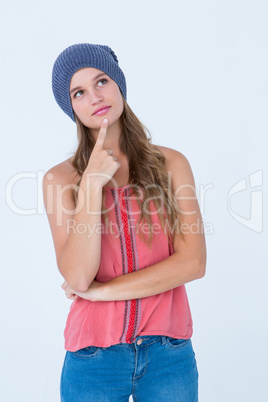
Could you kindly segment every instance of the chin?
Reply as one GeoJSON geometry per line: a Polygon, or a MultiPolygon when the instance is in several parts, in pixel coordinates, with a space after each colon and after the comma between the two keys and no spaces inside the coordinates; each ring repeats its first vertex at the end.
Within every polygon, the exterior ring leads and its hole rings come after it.
{"type": "Polygon", "coordinates": [[[101,126],[102,122],[104,118],[108,118],[109,122],[109,126],[108,127],[118,124],[120,124],[120,119],[122,115],[123,111],[123,110],[118,113],[109,115],[109,112],[101,116],[92,116],[92,118],[82,118],[78,116],[79,120],[81,121],[83,125],[89,129],[94,130],[99,130],[101,126]]]}

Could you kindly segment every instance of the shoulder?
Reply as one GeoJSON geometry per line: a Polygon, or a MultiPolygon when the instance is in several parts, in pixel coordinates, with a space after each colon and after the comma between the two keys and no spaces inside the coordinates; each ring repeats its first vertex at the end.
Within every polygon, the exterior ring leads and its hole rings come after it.
{"type": "Polygon", "coordinates": [[[79,176],[75,170],[72,164],[72,161],[73,157],[71,157],[66,160],[52,167],[48,170],[46,172],[43,179],[43,184],[51,183],[64,185],[69,184],[76,184],[78,181],[80,177],[79,176]]]}
{"type": "Polygon", "coordinates": [[[75,191],[80,177],[75,170],[71,163],[72,157],[54,166],[47,171],[43,177],[42,186],[44,203],[50,220],[52,220],[51,216],[54,211],[54,206],[58,205],[62,208],[71,210],[75,205],[75,191]]]}
{"type": "Polygon", "coordinates": [[[166,161],[166,166],[168,171],[178,171],[178,169],[181,171],[191,169],[189,161],[185,155],[178,151],[174,149],[167,147],[157,145],[153,145],[156,149],[160,151],[164,156],[166,161]]]}
{"type": "Polygon", "coordinates": [[[191,194],[195,189],[195,182],[193,173],[189,162],[185,155],[178,151],[174,149],[162,146],[155,146],[158,150],[162,152],[166,160],[166,168],[167,172],[171,179],[173,190],[174,192],[179,191],[182,193],[185,193],[185,196],[191,194]]]}

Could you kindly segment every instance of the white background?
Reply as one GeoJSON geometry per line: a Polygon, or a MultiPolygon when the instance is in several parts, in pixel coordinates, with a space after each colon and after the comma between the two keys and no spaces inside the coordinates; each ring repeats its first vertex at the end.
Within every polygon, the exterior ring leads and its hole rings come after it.
{"type": "Polygon", "coordinates": [[[267,328],[268,324],[267,309],[267,210],[261,206],[261,194],[265,208],[265,186],[267,167],[268,45],[267,4],[264,0],[188,1],[136,1],[131,3],[123,0],[37,1],[16,1],[5,2],[1,10],[1,169],[2,195],[1,199],[2,237],[1,271],[0,400],[4,402],[58,402],[60,374],[64,356],[63,330],[70,304],[60,287],[63,280],[57,269],[51,234],[44,210],[40,183],[44,172],[56,164],[70,157],[76,146],[76,126],[57,106],[51,91],[51,72],[54,61],[60,52],[69,45],[82,42],[106,44],[112,47],[127,78],[129,105],[150,130],[154,143],[177,149],[187,157],[193,169],[207,233],[208,264],[206,276],[201,280],[186,284],[194,321],[193,345],[196,353],[200,377],[200,402],[263,402],[268,400],[267,375],[267,328]],[[12,190],[12,200],[21,210],[40,209],[24,216],[13,210],[10,201],[4,201],[4,190],[13,177],[20,173],[32,175],[16,182],[12,190]],[[234,185],[244,179],[248,187],[239,193],[235,190],[228,208],[228,194],[234,185]],[[250,188],[249,176],[257,171],[258,187],[250,188]],[[237,214],[249,220],[244,224],[239,222],[237,214]],[[208,189],[202,197],[202,190],[206,185],[208,189]]]}

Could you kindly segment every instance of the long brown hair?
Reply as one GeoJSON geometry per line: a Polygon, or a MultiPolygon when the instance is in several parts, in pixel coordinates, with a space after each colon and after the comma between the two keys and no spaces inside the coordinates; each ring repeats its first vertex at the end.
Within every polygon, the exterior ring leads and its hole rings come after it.
{"type": "MultiPolygon", "coordinates": [[[[123,97],[124,105],[124,109],[120,118],[122,130],[122,134],[120,138],[120,150],[127,156],[129,164],[129,182],[132,193],[136,195],[136,199],[140,207],[141,212],[138,224],[144,220],[149,223],[150,231],[149,237],[144,236],[142,230],[140,233],[142,238],[148,245],[152,245],[152,239],[153,233],[151,216],[142,206],[148,204],[151,199],[153,201],[162,227],[169,240],[174,240],[175,234],[179,232],[179,217],[181,212],[172,191],[171,184],[171,180],[166,169],[166,162],[163,153],[151,143],[151,136],[148,130],[139,120],[123,97]],[[142,200],[140,200],[140,192],[141,188],[143,195],[142,200]]],[[[77,125],[78,147],[75,153],[72,163],[75,170],[80,177],[75,194],[75,202],[77,202],[78,191],[82,176],[87,166],[95,141],[88,128],[84,126],[77,116],[75,116],[77,125]]],[[[102,208],[104,218],[108,220],[108,216],[105,210],[105,192],[103,187],[102,208]]]]}

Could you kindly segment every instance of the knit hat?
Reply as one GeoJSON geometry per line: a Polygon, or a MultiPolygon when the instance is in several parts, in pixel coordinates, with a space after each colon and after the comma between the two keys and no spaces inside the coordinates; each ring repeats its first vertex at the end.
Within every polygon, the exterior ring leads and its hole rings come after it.
{"type": "Polygon", "coordinates": [[[69,92],[70,82],[72,77],[77,70],[86,67],[92,67],[102,71],[108,75],[116,82],[126,100],[126,81],[123,73],[119,66],[117,57],[111,48],[107,46],[84,43],[82,44],[76,44],[67,48],[59,55],[54,64],[52,74],[52,87],[55,99],[63,111],[75,122],[75,119],[73,111],[69,92]]]}

